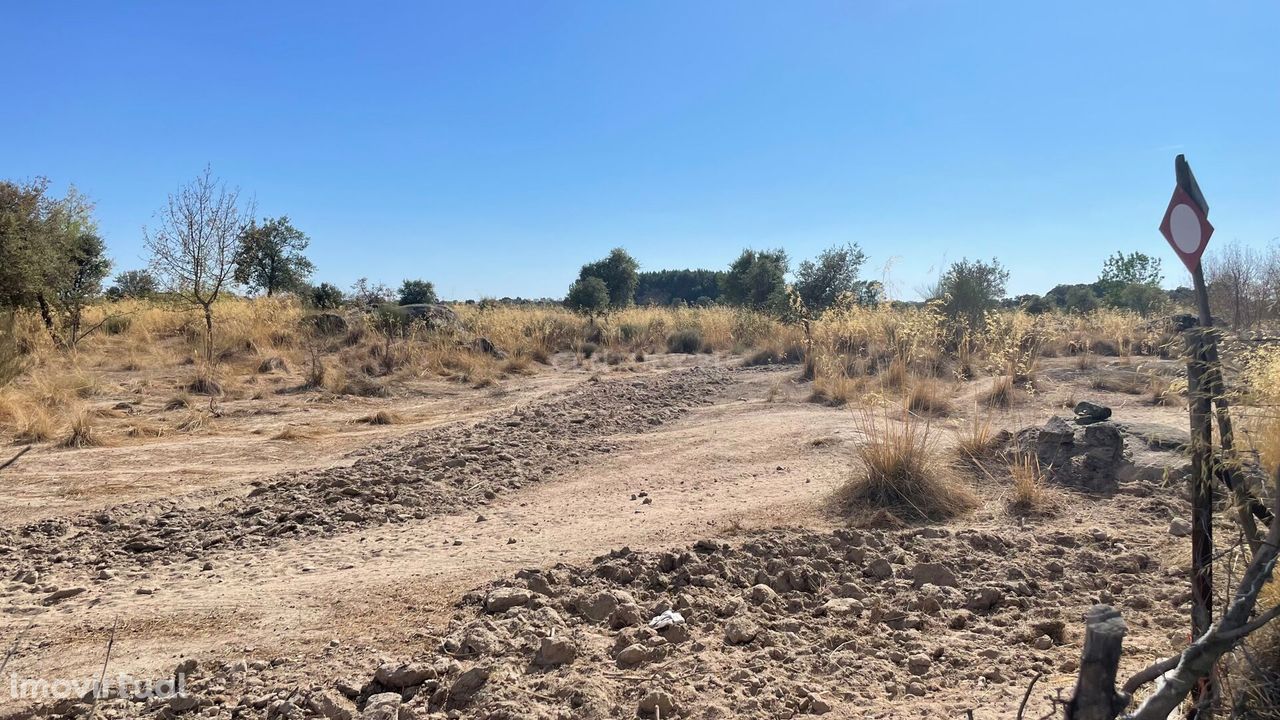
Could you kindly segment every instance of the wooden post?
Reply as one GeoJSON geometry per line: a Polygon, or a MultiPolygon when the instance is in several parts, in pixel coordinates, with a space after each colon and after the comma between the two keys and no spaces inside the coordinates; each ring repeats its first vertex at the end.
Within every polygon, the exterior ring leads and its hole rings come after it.
{"type": "Polygon", "coordinates": [[[1114,720],[1130,701],[1127,695],[1116,692],[1115,683],[1122,651],[1122,644],[1127,628],[1118,611],[1107,605],[1095,605],[1086,614],[1086,632],[1080,668],[1075,692],[1066,709],[1066,720],[1114,720]]]}
{"type": "MultiPolygon", "coordinates": [[[[1191,632],[1193,641],[1207,632],[1212,622],[1213,583],[1212,574],[1213,542],[1213,449],[1210,384],[1207,380],[1208,339],[1212,324],[1208,295],[1201,263],[1191,271],[1199,319],[1198,326],[1187,332],[1188,366],[1188,385],[1192,466],[1191,488],[1192,508],[1192,613],[1191,632]]],[[[1209,720],[1213,715],[1213,704],[1215,696],[1214,677],[1210,675],[1192,691],[1193,706],[1188,715],[1191,720],[1209,720]]],[[[1207,216],[1208,206],[1183,155],[1178,155],[1175,161],[1177,183],[1207,216]]]]}

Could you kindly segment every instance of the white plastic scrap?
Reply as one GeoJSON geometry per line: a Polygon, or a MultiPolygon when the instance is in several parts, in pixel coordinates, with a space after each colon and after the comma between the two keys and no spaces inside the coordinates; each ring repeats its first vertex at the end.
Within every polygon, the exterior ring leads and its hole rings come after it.
{"type": "Polygon", "coordinates": [[[685,620],[681,614],[672,610],[667,610],[649,621],[648,626],[653,629],[660,630],[678,624],[683,624],[685,620]]]}

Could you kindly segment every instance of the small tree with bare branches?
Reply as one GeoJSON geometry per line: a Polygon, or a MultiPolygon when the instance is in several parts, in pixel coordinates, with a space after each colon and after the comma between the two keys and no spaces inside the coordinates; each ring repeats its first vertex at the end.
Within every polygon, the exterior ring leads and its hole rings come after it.
{"type": "Polygon", "coordinates": [[[235,269],[235,260],[242,230],[250,223],[253,213],[251,208],[240,209],[239,188],[229,188],[206,167],[201,175],[169,196],[166,206],[157,213],[157,228],[144,230],[146,244],[151,253],[151,269],[166,289],[185,302],[200,308],[203,312],[206,328],[204,348],[206,361],[212,363],[214,330],[213,307],[226,285],[231,282],[235,269]]]}

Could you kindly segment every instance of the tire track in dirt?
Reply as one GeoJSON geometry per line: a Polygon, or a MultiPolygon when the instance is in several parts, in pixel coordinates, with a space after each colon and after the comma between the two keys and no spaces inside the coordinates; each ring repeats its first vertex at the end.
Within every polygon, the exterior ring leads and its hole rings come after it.
{"type": "Polygon", "coordinates": [[[631,380],[590,382],[561,396],[536,402],[495,419],[450,425],[406,437],[347,466],[282,475],[258,484],[246,497],[228,498],[210,507],[187,508],[172,500],[130,503],[95,513],[46,520],[0,533],[0,572],[39,590],[41,575],[58,568],[109,570],[110,566],[166,564],[199,558],[210,552],[268,547],[287,539],[341,534],[390,523],[402,523],[462,509],[564,471],[615,448],[611,436],[638,432],[675,420],[731,380],[727,369],[694,367],[631,380]]]}

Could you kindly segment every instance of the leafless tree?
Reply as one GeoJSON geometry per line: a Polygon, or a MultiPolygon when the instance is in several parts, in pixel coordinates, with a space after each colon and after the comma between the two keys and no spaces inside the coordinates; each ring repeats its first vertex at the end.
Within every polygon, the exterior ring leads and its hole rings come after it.
{"type": "Polygon", "coordinates": [[[234,262],[241,232],[253,216],[253,208],[240,208],[239,188],[229,188],[206,167],[201,175],[169,196],[166,206],[157,213],[157,228],[144,230],[146,244],[151,253],[151,268],[165,288],[183,301],[202,309],[206,326],[205,349],[206,361],[212,363],[214,329],[213,306],[234,274],[234,262]]]}

